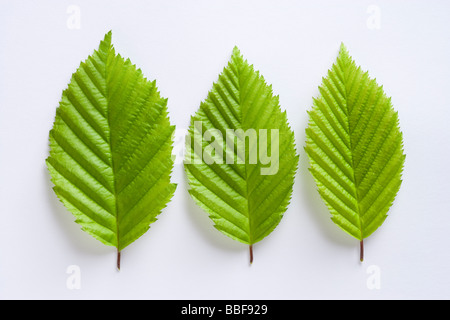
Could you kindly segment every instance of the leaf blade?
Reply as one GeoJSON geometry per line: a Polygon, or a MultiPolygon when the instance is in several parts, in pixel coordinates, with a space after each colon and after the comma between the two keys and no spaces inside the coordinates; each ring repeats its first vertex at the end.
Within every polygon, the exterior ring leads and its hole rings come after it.
{"type": "MultiPolygon", "coordinates": [[[[271,86],[267,85],[263,77],[244,59],[239,50],[235,46],[229,64],[225,67],[195,115],[191,117],[191,124],[188,131],[185,170],[190,187],[189,192],[196,203],[207,212],[214,223],[214,227],[230,238],[251,246],[266,237],[278,224],[287,208],[291,197],[294,176],[297,169],[298,155],[296,154],[294,136],[287,122],[286,112],[281,112],[278,97],[273,95],[271,86]],[[263,138],[261,131],[267,130],[265,146],[269,153],[276,135],[270,129],[279,131],[279,150],[284,152],[284,157],[269,162],[278,169],[273,175],[260,173],[268,163],[263,164],[261,154],[257,154],[258,144],[263,138]],[[214,145],[214,155],[210,156],[211,145],[214,145]],[[273,192],[275,187],[280,187],[277,194],[273,192]],[[205,136],[214,138],[204,140],[205,136]]],[[[259,144],[260,149],[265,149],[259,144]]]]}
{"type": "Polygon", "coordinates": [[[310,171],[315,180],[320,194],[331,214],[334,222],[346,232],[361,241],[371,235],[383,223],[400,187],[405,156],[403,150],[402,134],[400,130],[398,116],[381,86],[357,65],[342,43],[338,57],[319,88],[320,96],[314,100],[313,108],[309,112],[309,124],[305,131],[307,139],[305,149],[310,161],[310,171]]]}
{"type": "Polygon", "coordinates": [[[77,223],[81,225],[82,229],[106,245],[117,247],[118,253],[145,233],[161,211],[168,204],[177,186],[169,181],[173,167],[172,151],[173,135],[175,127],[170,124],[167,109],[167,100],[161,97],[154,82],[149,82],[130,60],[126,60],[116,53],[111,42],[112,33],[108,32],[100,43],[99,48],[83,62],[73,75],[67,89],[63,91],[62,97],[56,112],[54,124],[49,135],[50,153],[46,161],[56,194],[66,208],[74,214],[77,223]]]}

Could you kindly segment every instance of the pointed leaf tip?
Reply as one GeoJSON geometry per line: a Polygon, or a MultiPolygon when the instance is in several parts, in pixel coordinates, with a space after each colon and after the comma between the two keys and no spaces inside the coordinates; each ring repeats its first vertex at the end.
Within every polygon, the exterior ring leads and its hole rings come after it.
{"type": "Polygon", "coordinates": [[[239,61],[243,61],[244,59],[242,54],[241,53],[241,52],[237,46],[234,46],[232,53],[231,60],[239,61]]]}
{"type": "Polygon", "coordinates": [[[104,41],[110,43],[111,43],[112,35],[112,30],[110,30],[105,34],[103,42],[104,41]]]}
{"type": "Polygon", "coordinates": [[[350,56],[349,52],[347,48],[344,44],[343,41],[340,46],[339,55],[341,58],[345,58],[346,59],[350,58],[350,56]]]}

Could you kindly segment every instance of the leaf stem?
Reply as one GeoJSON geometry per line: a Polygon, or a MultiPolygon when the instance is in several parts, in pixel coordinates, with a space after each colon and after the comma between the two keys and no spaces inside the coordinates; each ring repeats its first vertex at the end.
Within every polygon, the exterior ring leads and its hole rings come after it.
{"type": "Polygon", "coordinates": [[[120,267],[121,253],[118,249],[117,251],[117,268],[120,272],[120,267]]]}
{"type": "Polygon", "coordinates": [[[251,243],[249,246],[250,260],[250,264],[252,264],[253,260],[253,248],[251,243]]]}
{"type": "Polygon", "coordinates": [[[364,256],[364,247],[363,240],[361,240],[360,243],[360,261],[363,262],[364,256]]]}

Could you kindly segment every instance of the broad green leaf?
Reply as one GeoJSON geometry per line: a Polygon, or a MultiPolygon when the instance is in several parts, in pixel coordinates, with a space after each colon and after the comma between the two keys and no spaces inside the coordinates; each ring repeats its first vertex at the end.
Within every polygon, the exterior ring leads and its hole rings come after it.
{"type": "Polygon", "coordinates": [[[215,228],[231,238],[250,246],[250,263],[253,259],[252,246],[271,233],[279,223],[289,204],[298,160],[295,148],[294,135],[288,124],[286,113],[281,111],[278,96],[273,95],[271,86],[267,85],[263,77],[243,57],[235,46],[230,60],[197,112],[191,119],[191,123],[188,131],[185,164],[185,169],[190,187],[189,192],[197,204],[207,212],[214,223],[215,228]]]}
{"type": "Polygon", "coordinates": [[[403,150],[403,140],[399,125],[398,115],[382,88],[355,63],[342,43],[337,60],[319,88],[320,96],[314,100],[314,106],[309,113],[310,119],[306,131],[307,139],[305,149],[310,160],[310,170],[315,180],[320,194],[330,211],[334,222],[345,231],[360,241],[361,261],[363,260],[363,239],[368,237],[383,223],[400,187],[405,157],[403,150]]]}
{"type": "Polygon", "coordinates": [[[111,31],[105,35],[98,49],[82,63],[72,77],[67,89],[63,91],[53,126],[49,134],[50,146],[50,154],[46,161],[56,194],[68,210],[72,212],[82,229],[103,243],[117,248],[117,265],[120,270],[120,252],[126,247],[146,232],[173,195],[176,185],[170,182],[170,177],[173,166],[172,153],[172,143],[174,128],[169,122],[167,107],[167,99],[161,97],[155,83],[147,80],[136,66],[116,53],[111,43],[111,31]]]}

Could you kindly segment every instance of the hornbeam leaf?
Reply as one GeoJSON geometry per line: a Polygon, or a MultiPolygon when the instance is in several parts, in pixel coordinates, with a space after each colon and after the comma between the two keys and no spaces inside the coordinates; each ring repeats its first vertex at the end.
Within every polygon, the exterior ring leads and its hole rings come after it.
{"type": "Polygon", "coordinates": [[[402,134],[399,127],[398,113],[394,110],[390,99],[386,95],[382,87],[356,64],[342,43],[338,57],[319,88],[320,96],[314,100],[314,105],[309,114],[310,118],[306,133],[307,138],[305,149],[310,161],[310,171],[315,180],[320,194],[332,216],[332,221],[349,234],[360,241],[360,260],[363,261],[363,239],[368,237],[383,223],[400,187],[405,157],[402,134]]]}
{"type": "Polygon", "coordinates": [[[174,126],[170,125],[167,108],[167,99],[161,97],[154,82],[148,81],[136,66],[116,53],[111,43],[111,30],[105,36],[98,49],[82,63],[72,77],[68,87],[64,90],[49,137],[50,143],[50,154],[46,161],[55,193],[68,210],[72,212],[82,229],[103,243],[117,248],[117,266],[120,270],[120,252],[147,231],[158,215],[170,200],[177,186],[169,181],[173,165],[172,150],[174,126]]]}
{"type": "Polygon", "coordinates": [[[273,95],[271,86],[267,85],[263,77],[243,57],[236,46],[228,64],[223,70],[207,97],[191,120],[186,141],[185,169],[190,187],[189,192],[197,204],[207,212],[214,223],[214,227],[226,235],[249,246],[251,264],[253,260],[253,245],[270,234],[279,223],[287,209],[291,196],[298,159],[295,148],[294,135],[288,124],[286,113],[281,111],[278,96],[273,95]]]}

